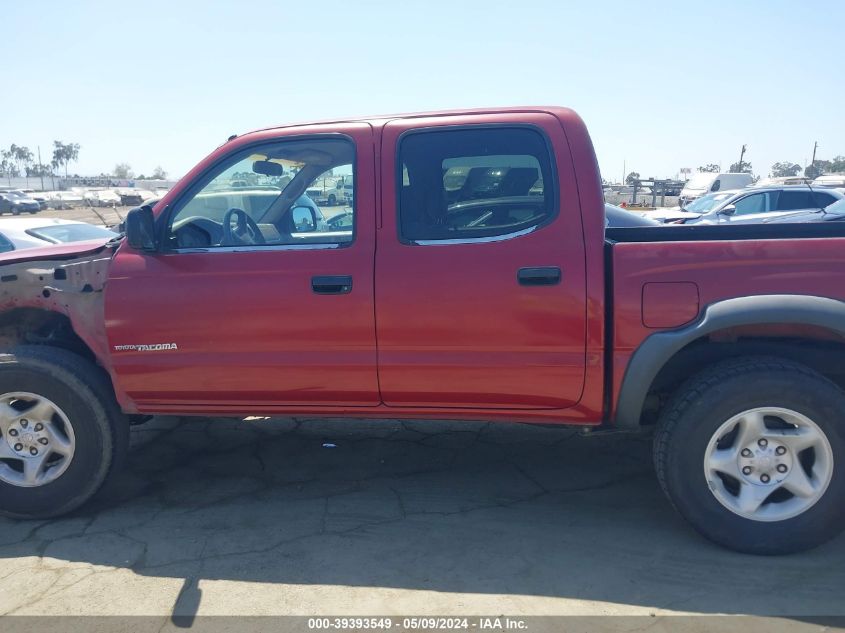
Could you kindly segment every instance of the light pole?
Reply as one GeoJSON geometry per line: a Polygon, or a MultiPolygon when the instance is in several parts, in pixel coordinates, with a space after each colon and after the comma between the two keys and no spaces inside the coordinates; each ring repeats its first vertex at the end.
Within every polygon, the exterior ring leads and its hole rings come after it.
{"type": "Polygon", "coordinates": [[[41,184],[41,191],[44,191],[44,182],[43,167],[40,150],[40,144],[37,148],[38,160],[39,173],[41,184]]]}

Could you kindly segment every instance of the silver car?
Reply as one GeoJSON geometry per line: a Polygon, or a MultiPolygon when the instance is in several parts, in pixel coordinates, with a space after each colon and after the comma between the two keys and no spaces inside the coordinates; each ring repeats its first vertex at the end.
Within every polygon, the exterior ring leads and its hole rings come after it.
{"type": "Polygon", "coordinates": [[[841,191],[833,189],[822,189],[805,186],[787,186],[783,187],[757,187],[708,194],[688,204],[685,208],[652,213],[646,216],[666,223],[683,224],[718,224],[729,223],[733,224],[758,223],[783,215],[823,209],[845,197],[841,191]]]}

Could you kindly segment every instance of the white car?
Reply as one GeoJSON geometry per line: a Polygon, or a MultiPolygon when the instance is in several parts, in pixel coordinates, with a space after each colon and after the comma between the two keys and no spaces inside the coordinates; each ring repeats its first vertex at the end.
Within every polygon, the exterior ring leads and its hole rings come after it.
{"type": "Polygon", "coordinates": [[[121,198],[117,193],[111,190],[105,189],[96,190],[92,189],[86,191],[83,195],[84,202],[92,206],[103,207],[113,207],[121,205],[121,198]]]}
{"type": "Polygon", "coordinates": [[[845,174],[828,174],[817,177],[813,182],[813,186],[826,187],[834,187],[838,188],[845,187],[845,174]]]}
{"type": "Polygon", "coordinates": [[[105,242],[119,235],[107,228],[82,222],[53,218],[14,218],[0,220],[0,252],[5,252],[62,243],[101,239],[105,242]]]}

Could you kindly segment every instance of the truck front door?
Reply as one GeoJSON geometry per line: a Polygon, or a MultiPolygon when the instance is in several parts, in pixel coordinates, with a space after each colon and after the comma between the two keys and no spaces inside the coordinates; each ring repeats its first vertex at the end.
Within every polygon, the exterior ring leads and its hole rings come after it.
{"type": "Polygon", "coordinates": [[[373,308],[374,201],[373,132],[368,124],[352,124],[341,127],[328,126],[306,131],[286,130],[269,139],[266,133],[230,143],[192,183],[162,203],[170,203],[163,211],[157,208],[160,243],[156,252],[137,251],[124,242],[116,254],[106,292],[106,326],[119,390],[132,399],[140,411],[270,411],[288,406],[362,406],[379,404],[373,308]],[[355,183],[354,206],[319,206],[304,194],[315,183],[338,179],[355,183]],[[347,220],[340,229],[330,219],[342,213],[347,220]]]}

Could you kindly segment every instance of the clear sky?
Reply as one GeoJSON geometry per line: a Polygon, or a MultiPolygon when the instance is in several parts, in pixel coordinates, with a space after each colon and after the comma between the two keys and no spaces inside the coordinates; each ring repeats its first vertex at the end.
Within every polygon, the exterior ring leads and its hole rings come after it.
{"type": "Polygon", "coordinates": [[[0,107],[0,148],[16,143],[50,156],[53,139],[81,143],[80,159],[69,171],[93,175],[126,161],[137,174],[149,174],[157,164],[178,177],[231,134],[279,123],[312,119],[435,109],[532,104],[566,105],[577,110],[590,128],[605,179],[619,180],[624,162],[643,176],[672,177],[682,166],[736,162],[743,142],[755,172],[766,176],[772,163],[783,159],[803,164],[811,157],[813,141],[819,141],[819,159],[845,153],[845,84],[841,72],[845,1],[718,0],[673,2],[485,0],[370,1],[152,0],[131,3],[74,1],[0,0],[0,76],[4,77],[0,107]]]}

